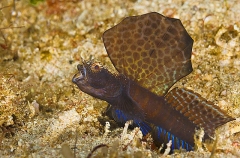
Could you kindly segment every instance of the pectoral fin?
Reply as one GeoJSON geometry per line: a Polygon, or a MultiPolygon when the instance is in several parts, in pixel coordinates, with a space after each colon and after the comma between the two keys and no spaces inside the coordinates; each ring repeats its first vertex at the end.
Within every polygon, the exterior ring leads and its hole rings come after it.
{"type": "Polygon", "coordinates": [[[126,121],[131,120],[133,120],[133,126],[135,127],[139,127],[143,134],[144,135],[145,135],[151,132],[152,129],[150,125],[147,123],[139,119],[139,117],[135,118],[133,117],[129,117],[129,114],[124,113],[123,111],[118,109],[113,106],[109,105],[106,112],[106,115],[110,117],[111,118],[113,118],[116,122],[121,124],[123,125],[126,121]]]}

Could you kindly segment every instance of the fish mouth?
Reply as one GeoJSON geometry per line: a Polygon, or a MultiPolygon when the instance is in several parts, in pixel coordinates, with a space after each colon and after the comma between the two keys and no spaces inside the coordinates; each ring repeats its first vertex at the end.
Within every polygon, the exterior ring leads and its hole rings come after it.
{"type": "Polygon", "coordinates": [[[77,66],[79,73],[77,73],[73,76],[72,81],[74,83],[76,83],[81,80],[84,80],[86,76],[86,68],[82,65],[78,64],[80,65],[77,65],[77,66]]]}

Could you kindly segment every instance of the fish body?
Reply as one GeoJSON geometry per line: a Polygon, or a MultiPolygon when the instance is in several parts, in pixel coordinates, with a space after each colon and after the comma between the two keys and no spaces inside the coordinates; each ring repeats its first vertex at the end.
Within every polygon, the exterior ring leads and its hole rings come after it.
{"type": "Polygon", "coordinates": [[[181,23],[178,19],[164,17],[164,16],[157,13],[153,12],[147,14],[125,18],[121,23],[106,31],[103,35],[103,40],[108,54],[114,66],[118,70],[119,74],[114,74],[110,72],[98,62],[88,61],[78,65],[78,73],[74,75],[72,81],[78,86],[80,90],[94,97],[108,102],[112,106],[108,109],[108,113],[116,122],[123,123],[132,119],[135,126],[139,126],[144,135],[151,133],[156,144],[167,143],[172,139],[172,149],[184,148],[191,151],[194,144],[193,136],[197,128],[203,127],[207,137],[212,136],[216,128],[234,119],[228,115],[219,108],[193,91],[182,88],[175,88],[169,91],[170,87],[181,78],[187,75],[192,71],[191,56],[193,41],[186,31],[181,23]]]}
{"type": "MultiPolygon", "coordinates": [[[[168,143],[169,139],[164,139],[164,137],[167,137],[170,133],[172,137],[178,137],[179,141],[181,140],[185,142],[188,142],[189,147],[192,146],[193,148],[194,143],[193,136],[197,127],[195,124],[186,117],[185,117],[177,110],[171,106],[163,96],[158,96],[142,87],[133,83],[133,84],[130,85],[130,95],[138,104],[144,112],[144,116],[145,116],[144,120],[153,124],[159,127],[167,133],[163,136],[162,141],[158,141],[161,142],[168,143]]],[[[173,145],[174,147],[174,141],[172,141],[173,145]]]]}

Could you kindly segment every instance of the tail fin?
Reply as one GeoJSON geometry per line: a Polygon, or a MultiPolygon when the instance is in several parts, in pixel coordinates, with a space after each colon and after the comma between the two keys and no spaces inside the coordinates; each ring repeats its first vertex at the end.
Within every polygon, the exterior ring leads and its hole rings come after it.
{"type": "Polygon", "coordinates": [[[233,118],[223,111],[217,106],[213,104],[213,103],[206,100],[198,94],[197,94],[190,90],[188,90],[181,88],[175,88],[169,92],[165,97],[168,103],[174,108],[186,117],[191,121],[197,126],[199,127],[203,127],[205,131],[209,136],[213,135],[216,128],[230,121],[234,120],[234,118],[233,118]]]}

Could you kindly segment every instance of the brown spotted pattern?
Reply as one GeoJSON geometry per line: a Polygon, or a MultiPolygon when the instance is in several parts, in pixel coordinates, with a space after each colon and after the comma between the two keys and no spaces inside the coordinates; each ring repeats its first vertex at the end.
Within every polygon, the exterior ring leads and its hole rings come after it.
{"type": "Polygon", "coordinates": [[[213,136],[215,128],[224,124],[230,121],[235,120],[224,112],[217,106],[216,106],[211,102],[209,102],[198,94],[195,93],[190,90],[182,89],[178,88],[175,88],[169,92],[166,96],[166,99],[171,106],[172,106],[178,111],[199,127],[203,127],[206,133],[213,136]]]}
{"type": "Polygon", "coordinates": [[[157,13],[153,12],[144,15],[128,17],[117,25],[106,31],[103,35],[103,41],[108,54],[112,62],[117,70],[150,91],[158,95],[165,95],[169,88],[177,81],[181,78],[187,75],[192,71],[191,60],[190,61],[193,42],[192,38],[188,34],[179,19],[169,18],[157,13]]]}

